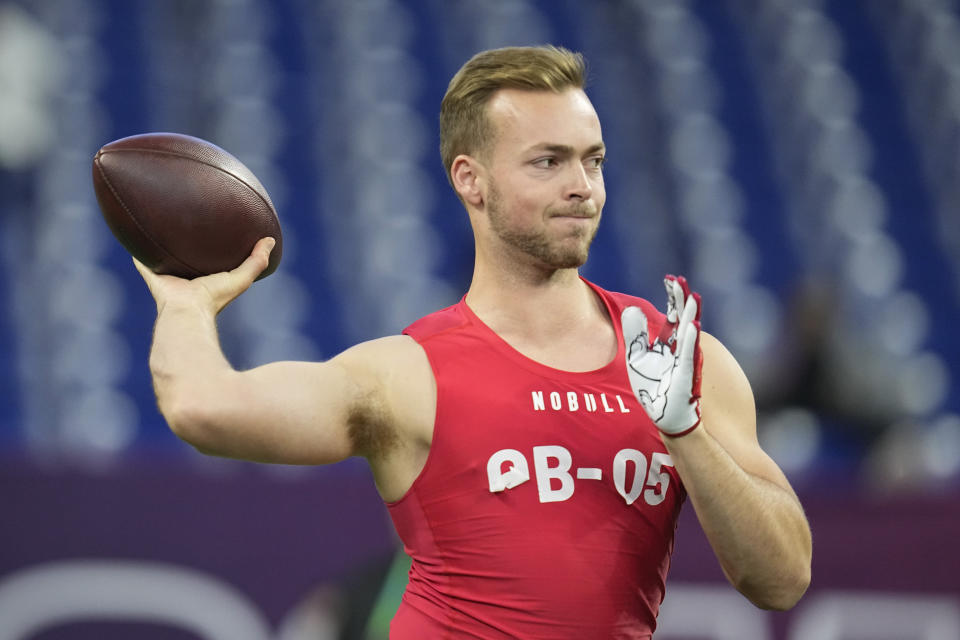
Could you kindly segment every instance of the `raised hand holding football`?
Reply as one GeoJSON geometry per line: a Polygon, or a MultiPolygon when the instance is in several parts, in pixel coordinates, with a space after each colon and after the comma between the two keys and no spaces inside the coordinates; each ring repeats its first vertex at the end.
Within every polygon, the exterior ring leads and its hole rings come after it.
{"type": "Polygon", "coordinates": [[[176,133],[150,133],[121,138],[102,147],[93,159],[93,181],[95,193],[104,218],[114,235],[131,254],[155,273],[191,278],[234,269],[245,260],[258,240],[268,236],[277,240],[267,267],[257,278],[266,277],[278,267],[282,253],[282,234],[276,211],[267,192],[254,174],[233,155],[205,140],[176,133]]]}

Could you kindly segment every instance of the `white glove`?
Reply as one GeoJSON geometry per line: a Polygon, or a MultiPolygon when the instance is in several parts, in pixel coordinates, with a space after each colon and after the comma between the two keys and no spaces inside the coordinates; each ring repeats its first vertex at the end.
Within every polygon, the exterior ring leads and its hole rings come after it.
{"type": "Polygon", "coordinates": [[[667,322],[657,336],[650,337],[647,317],[639,307],[628,307],[622,312],[621,320],[626,349],[627,372],[634,394],[649,416],[662,432],[671,436],[681,436],[693,429],[700,423],[700,383],[702,360],[699,345],[700,295],[690,292],[685,278],[668,275],[664,280],[668,298],[667,322]]]}

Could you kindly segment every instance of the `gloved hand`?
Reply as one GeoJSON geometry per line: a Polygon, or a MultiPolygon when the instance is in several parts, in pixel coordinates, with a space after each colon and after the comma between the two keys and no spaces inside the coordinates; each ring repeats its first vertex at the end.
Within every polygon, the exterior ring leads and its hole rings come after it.
{"type": "Polygon", "coordinates": [[[621,318],[626,349],[627,371],[634,394],[649,416],[662,432],[671,436],[681,436],[694,429],[700,423],[700,390],[702,357],[699,346],[700,324],[700,295],[691,292],[685,278],[668,275],[664,280],[668,298],[667,325],[657,336],[650,336],[647,317],[639,307],[624,308],[621,318]]]}

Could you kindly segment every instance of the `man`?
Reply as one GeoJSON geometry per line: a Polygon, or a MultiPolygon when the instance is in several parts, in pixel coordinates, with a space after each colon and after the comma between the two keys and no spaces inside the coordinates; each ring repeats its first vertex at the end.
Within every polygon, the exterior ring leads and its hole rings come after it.
{"type": "Polygon", "coordinates": [[[453,78],[441,108],[441,150],[448,177],[468,213],[476,241],[476,264],[471,287],[460,303],[416,322],[402,334],[362,343],[323,363],[281,362],[236,372],[219,350],[215,314],[246,289],[266,264],[272,241],[264,238],[237,270],[188,281],[156,275],[137,265],[159,305],[150,362],[159,406],[175,433],[204,453],[267,462],[322,465],[356,455],[365,457],[413,563],[406,593],[392,625],[393,638],[649,638],[655,630],[679,507],[687,494],[730,582],[759,607],[792,607],[809,583],[811,539],[802,508],[782,472],[757,444],[752,393],[741,369],[717,340],[699,331],[699,300],[682,279],[667,277],[669,308],[665,317],[644,300],[607,292],[579,277],[605,201],[602,167],[605,149],[598,117],[583,89],[583,58],[560,48],[504,48],[477,54],[453,78]]]}

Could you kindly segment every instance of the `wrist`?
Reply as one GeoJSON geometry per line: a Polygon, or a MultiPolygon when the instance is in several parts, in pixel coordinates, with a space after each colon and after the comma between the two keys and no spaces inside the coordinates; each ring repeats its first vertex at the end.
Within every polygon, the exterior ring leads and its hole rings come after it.
{"type": "Polygon", "coordinates": [[[701,420],[698,418],[696,422],[691,426],[685,429],[680,430],[676,431],[668,431],[661,429],[660,430],[663,435],[667,436],[672,439],[676,439],[684,437],[698,429],[697,428],[701,424],[701,420]]]}
{"type": "Polygon", "coordinates": [[[208,296],[188,295],[176,295],[157,300],[157,308],[158,318],[161,314],[166,318],[183,317],[181,318],[194,317],[214,318],[217,314],[217,309],[212,300],[208,296]]]}
{"type": "Polygon", "coordinates": [[[684,458],[688,455],[693,456],[695,460],[700,458],[697,453],[704,445],[704,440],[709,437],[709,432],[698,423],[698,424],[684,432],[676,434],[669,434],[665,432],[661,432],[661,441],[666,448],[668,453],[678,458],[676,459],[684,458]]]}

